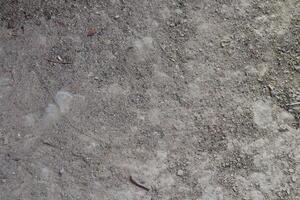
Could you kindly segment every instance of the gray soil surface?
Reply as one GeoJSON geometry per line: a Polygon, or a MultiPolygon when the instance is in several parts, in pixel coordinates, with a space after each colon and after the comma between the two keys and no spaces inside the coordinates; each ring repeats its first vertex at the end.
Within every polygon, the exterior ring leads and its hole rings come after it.
{"type": "Polygon", "coordinates": [[[300,43],[300,0],[98,0],[0,0],[0,200],[281,200],[300,200],[300,43]]]}

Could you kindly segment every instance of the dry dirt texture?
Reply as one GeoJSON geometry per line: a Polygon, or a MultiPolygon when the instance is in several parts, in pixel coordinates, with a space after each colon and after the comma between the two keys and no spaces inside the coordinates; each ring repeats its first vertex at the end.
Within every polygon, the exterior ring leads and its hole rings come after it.
{"type": "Polygon", "coordinates": [[[300,97],[300,0],[111,0],[0,0],[0,200],[281,200],[300,200],[300,131],[299,127],[300,97]]]}

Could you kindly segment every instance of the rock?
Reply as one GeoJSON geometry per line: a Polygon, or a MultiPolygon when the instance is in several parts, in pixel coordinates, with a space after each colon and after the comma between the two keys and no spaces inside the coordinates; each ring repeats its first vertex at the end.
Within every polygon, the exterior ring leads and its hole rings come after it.
{"type": "Polygon", "coordinates": [[[300,65],[296,66],[295,65],[295,70],[299,72],[300,72],[300,65]]]}

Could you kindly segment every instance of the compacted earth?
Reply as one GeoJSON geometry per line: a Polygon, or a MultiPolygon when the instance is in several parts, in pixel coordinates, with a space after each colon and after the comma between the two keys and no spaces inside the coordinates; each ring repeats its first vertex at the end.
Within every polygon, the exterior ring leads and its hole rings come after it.
{"type": "Polygon", "coordinates": [[[0,200],[300,200],[300,0],[0,0],[0,200]]]}

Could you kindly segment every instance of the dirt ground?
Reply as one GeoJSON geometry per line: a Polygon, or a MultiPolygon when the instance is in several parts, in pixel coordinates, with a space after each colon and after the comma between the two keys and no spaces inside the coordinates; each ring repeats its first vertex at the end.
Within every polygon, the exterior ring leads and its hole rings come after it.
{"type": "Polygon", "coordinates": [[[300,30],[300,0],[98,0],[0,0],[0,200],[281,200],[300,200],[300,30]]]}

